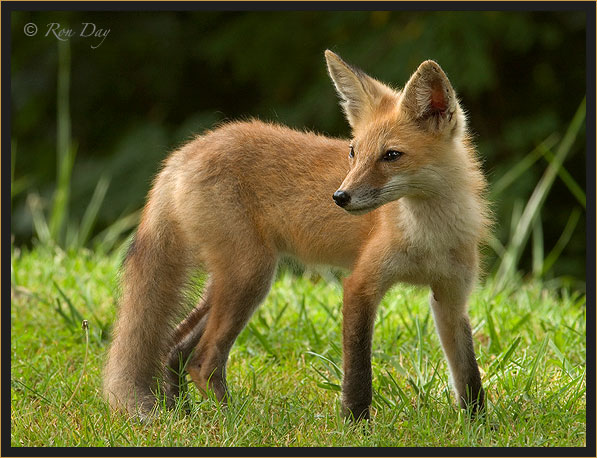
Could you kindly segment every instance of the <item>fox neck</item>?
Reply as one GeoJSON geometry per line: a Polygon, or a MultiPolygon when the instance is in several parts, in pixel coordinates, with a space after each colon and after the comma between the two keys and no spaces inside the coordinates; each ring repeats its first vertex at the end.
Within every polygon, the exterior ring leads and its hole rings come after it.
{"type": "Polygon", "coordinates": [[[476,249],[479,242],[479,235],[483,227],[483,210],[479,199],[471,192],[464,189],[454,189],[443,194],[430,197],[404,197],[399,201],[401,206],[399,225],[402,233],[408,246],[428,250],[434,250],[458,249],[464,246],[476,249]]]}

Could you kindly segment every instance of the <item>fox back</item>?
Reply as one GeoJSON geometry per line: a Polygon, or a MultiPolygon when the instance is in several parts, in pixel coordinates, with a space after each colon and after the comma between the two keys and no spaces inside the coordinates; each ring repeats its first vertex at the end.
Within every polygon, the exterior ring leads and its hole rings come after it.
{"type": "Polygon", "coordinates": [[[352,272],[345,281],[343,337],[344,361],[343,405],[347,414],[359,418],[368,417],[371,400],[370,346],[376,307],[389,287],[398,281],[431,286],[430,302],[461,406],[483,407],[483,395],[465,304],[478,271],[478,247],[488,233],[488,209],[483,196],[485,185],[475,150],[467,134],[466,120],[450,82],[440,67],[433,61],[423,62],[401,91],[394,90],[350,66],[332,52],[326,51],[327,66],[353,133],[351,139],[337,139],[259,121],[230,122],[200,136],[170,155],[154,182],[133,245],[125,261],[121,307],[106,369],[105,392],[112,405],[145,415],[154,406],[156,385],[162,379],[170,402],[178,395],[179,380],[171,373],[190,374],[200,391],[213,390],[219,400],[226,400],[225,366],[233,342],[269,289],[280,256],[293,256],[304,263],[336,266],[352,272]],[[209,279],[200,304],[178,325],[164,332],[164,324],[174,322],[181,308],[189,273],[198,267],[207,272],[209,279]]]}

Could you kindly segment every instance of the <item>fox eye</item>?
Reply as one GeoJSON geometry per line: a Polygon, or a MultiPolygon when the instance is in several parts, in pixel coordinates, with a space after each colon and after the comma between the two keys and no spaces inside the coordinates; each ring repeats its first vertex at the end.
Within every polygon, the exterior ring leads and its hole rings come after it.
{"type": "Polygon", "coordinates": [[[383,161],[392,161],[396,160],[402,156],[404,154],[400,151],[394,150],[391,149],[386,151],[382,158],[383,161]]]}
{"type": "Polygon", "coordinates": [[[350,145],[349,158],[354,158],[354,149],[353,145],[350,145]]]}

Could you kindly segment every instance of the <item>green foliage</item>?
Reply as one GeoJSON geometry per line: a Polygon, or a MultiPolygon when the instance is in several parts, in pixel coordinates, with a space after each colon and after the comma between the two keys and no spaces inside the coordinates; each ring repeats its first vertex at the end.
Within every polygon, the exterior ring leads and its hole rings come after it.
{"type": "MultiPolygon", "coordinates": [[[[570,151],[585,119],[586,107],[586,102],[584,98],[560,143],[555,156],[550,153],[551,160],[543,175],[536,186],[521,215],[517,218],[517,222],[513,225],[511,238],[504,252],[496,274],[498,288],[503,287],[507,281],[510,281],[515,272],[517,265],[534,224],[538,221],[537,219],[556,177],[560,171],[563,163],[570,151]]],[[[544,263],[540,260],[535,263],[542,267],[535,268],[536,273],[543,274],[555,261],[557,252],[552,251],[549,265],[544,263]]],[[[538,243],[538,249],[543,250],[543,243],[538,243]]],[[[563,231],[570,232],[568,223],[563,231]]],[[[548,151],[544,146],[540,145],[539,149],[548,151]]],[[[561,253],[559,240],[557,246],[561,253]]]]}
{"type": "Polygon", "coordinates": [[[11,446],[19,446],[390,446],[583,447],[586,443],[586,296],[563,288],[548,288],[538,280],[524,284],[512,282],[494,295],[492,285],[474,291],[469,305],[475,345],[488,402],[487,420],[471,422],[457,406],[449,384],[448,369],[434,327],[425,288],[395,287],[383,299],[375,326],[373,349],[373,398],[372,420],[366,431],[345,423],[340,414],[341,354],[341,284],[308,272],[299,276],[281,271],[266,302],[258,309],[232,349],[227,373],[233,401],[224,409],[212,399],[202,399],[192,384],[175,409],[161,411],[152,423],[143,424],[110,411],[101,396],[101,372],[107,347],[108,323],[113,322],[116,311],[115,273],[122,258],[122,251],[107,256],[87,250],[66,250],[37,245],[33,250],[13,248],[11,291],[11,446]],[[88,320],[89,330],[81,329],[81,320],[88,320]]]}
{"type": "MultiPolygon", "coordinates": [[[[36,193],[30,193],[27,198],[28,205],[33,219],[33,225],[38,240],[47,245],[55,245],[78,249],[86,245],[89,239],[109,186],[109,179],[104,175],[99,178],[96,185],[92,196],[78,224],[69,219],[69,202],[71,190],[72,174],[76,151],[71,136],[71,124],[69,103],[70,69],[70,43],[66,41],[58,41],[59,60],[58,65],[57,114],[57,168],[56,187],[53,195],[49,219],[49,225],[45,215],[42,201],[36,193]]],[[[105,230],[106,235],[95,244],[96,248],[105,252],[111,249],[123,232],[131,228],[131,215],[119,219],[105,230]]],[[[11,170],[11,183],[14,183],[14,165],[16,161],[16,142],[13,141],[11,152],[12,165],[11,170]]],[[[23,179],[11,188],[11,199],[24,189],[23,179]]]]}

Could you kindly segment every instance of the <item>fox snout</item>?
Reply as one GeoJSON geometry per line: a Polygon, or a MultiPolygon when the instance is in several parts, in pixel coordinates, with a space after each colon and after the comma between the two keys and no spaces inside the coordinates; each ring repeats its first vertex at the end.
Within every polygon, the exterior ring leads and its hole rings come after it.
{"type": "Polygon", "coordinates": [[[350,194],[348,192],[341,190],[337,190],[333,195],[334,200],[337,205],[343,208],[344,207],[350,202],[351,198],[350,194]]]}

